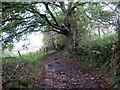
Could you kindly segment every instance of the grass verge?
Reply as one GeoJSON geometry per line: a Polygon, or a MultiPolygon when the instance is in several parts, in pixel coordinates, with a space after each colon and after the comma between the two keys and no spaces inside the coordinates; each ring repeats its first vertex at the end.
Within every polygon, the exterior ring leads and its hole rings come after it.
{"type": "Polygon", "coordinates": [[[3,57],[2,60],[3,65],[1,66],[3,66],[2,73],[2,78],[3,76],[2,83],[3,89],[12,88],[33,88],[36,83],[37,85],[37,81],[41,79],[43,76],[43,68],[41,64],[42,64],[42,61],[44,57],[51,54],[57,52],[55,51],[50,51],[46,53],[32,53],[32,59],[30,55],[31,54],[24,54],[22,55],[23,59],[23,61],[20,60],[18,56],[7,57],[3,57]]]}

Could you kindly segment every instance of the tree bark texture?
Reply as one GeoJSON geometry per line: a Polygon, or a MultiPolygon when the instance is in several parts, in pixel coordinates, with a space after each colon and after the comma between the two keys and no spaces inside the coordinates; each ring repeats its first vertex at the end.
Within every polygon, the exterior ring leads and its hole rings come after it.
{"type": "Polygon", "coordinates": [[[65,27],[67,27],[68,34],[66,35],[68,39],[68,44],[70,47],[70,51],[74,51],[76,47],[76,37],[77,27],[76,29],[77,25],[76,18],[76,13],[75,9],[70,9],[69,8],[68,13],[66,13],[65,17],[64,21],[65,19],[65,27]]]}

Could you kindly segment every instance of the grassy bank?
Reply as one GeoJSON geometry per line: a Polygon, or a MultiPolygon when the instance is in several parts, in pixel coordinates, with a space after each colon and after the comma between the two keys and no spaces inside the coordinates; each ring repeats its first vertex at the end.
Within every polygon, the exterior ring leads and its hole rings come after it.
{"type": "MultiPolygon", "coordinates": [[[[116,49],[117,35],[115,34],[111,34],[113,35],[108,35],[101,38],[102,37],[93,37],[95,40],[92,39],[92,40],[85,43],[83,44],[85,45],[80,44],[80,46],[79,46],[77,51],[70,54],[65,55],[65,57],[72,58],[76,58],[77,63],[78,64],[74,65],[82,70],[90,72],[92,75],[97,77],[101,79],[99,80],[105,80],[102,82],[105,82],[111,85],[108,86],[118,88],[120,83],[119,80],[119,79],[116,75],[116,68],[119,64],[116,63],[116,49]]],[[[74,61],[76,60],[72,60],[74,61]]],[[[73,63],[75,62],[71,62],[73,63]]]]}
{"type": "Polygon", "coordinates": [[[42,53],[32,52],[32,58],[31,55],[29,53],[25,54],[22,54],[22,56],[23,60],[20,59],[19,56],[3,57],[2,60],[3,66],[2,64],[3,68],[2,70],[3,82],[3,88],[30,88],[34,87],[34,85],[38,82],[35,82],[39,79],[41,79],[43,74],[42,73],[42,68],[41,64],[42,58],[49,54],[51,54],[57,51],[50,51],[46,53],[40,52],[42,53]]]}

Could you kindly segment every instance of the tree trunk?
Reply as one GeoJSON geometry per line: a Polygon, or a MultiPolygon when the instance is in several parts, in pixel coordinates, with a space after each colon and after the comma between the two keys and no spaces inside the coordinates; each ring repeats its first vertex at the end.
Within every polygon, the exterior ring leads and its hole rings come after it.
{"type": "Polygon", "coordinates": [[[100,28],[98,28],[98,32],[100,38],[101,37],[100,28]]]}
{"type": "Polygon", "coordinates": [[[76,36],[77,32],[77,26],[76,17],[76,13],[75,9],[69,9],[67,14],[65,18],[65,27],[67,27],[68,34],[66,35],[68,39],[68,44],[70,48],[70,52],[73,51],[75,51],[77,46],[76,36]]]}
{"type": "Polygon", "coordinates": [[[69,32],[67,36],[68,40],[68,43],[70,54],[73,50],[74,52],[74,46],[73,33],[71,32],[69,32]]]}
{"type": "MultiPolygon", "coordinates": [[[[117,65],[116,75],[119,79],[120,78],[120,19],[118,18],[117,24],[118,28],[117,26],[118,39],[116,51],[118,52],[116,52],[117,56],[116,66],[117,65]]],[[[119,81],[120,81],[120,80],[119,80],[119,81]]]]}

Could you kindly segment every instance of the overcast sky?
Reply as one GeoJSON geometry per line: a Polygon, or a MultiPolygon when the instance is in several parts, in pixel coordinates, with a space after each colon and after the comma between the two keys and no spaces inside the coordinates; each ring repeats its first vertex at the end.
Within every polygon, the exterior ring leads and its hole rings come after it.
{"type": "Polygon", "coordinates": [[[28,36],[28,40],[24,41],[20,41],[20,42],[14,44],[15,46],[13,49],[13,53],[17,53],[17,51],[21,51],[21,53],[27,53],[25,52],[32,51],[40,50],[38,49],[43,46],[42,39],[43,39],[43,35],[37,32],[38,33],[32,33],[32,34],[28,36]],[[28,44],[29,42],[28,49],[28,51],[27,50],[27,49],[23,49],[23,47],[22,47],[25,43],[28,44]]]}

